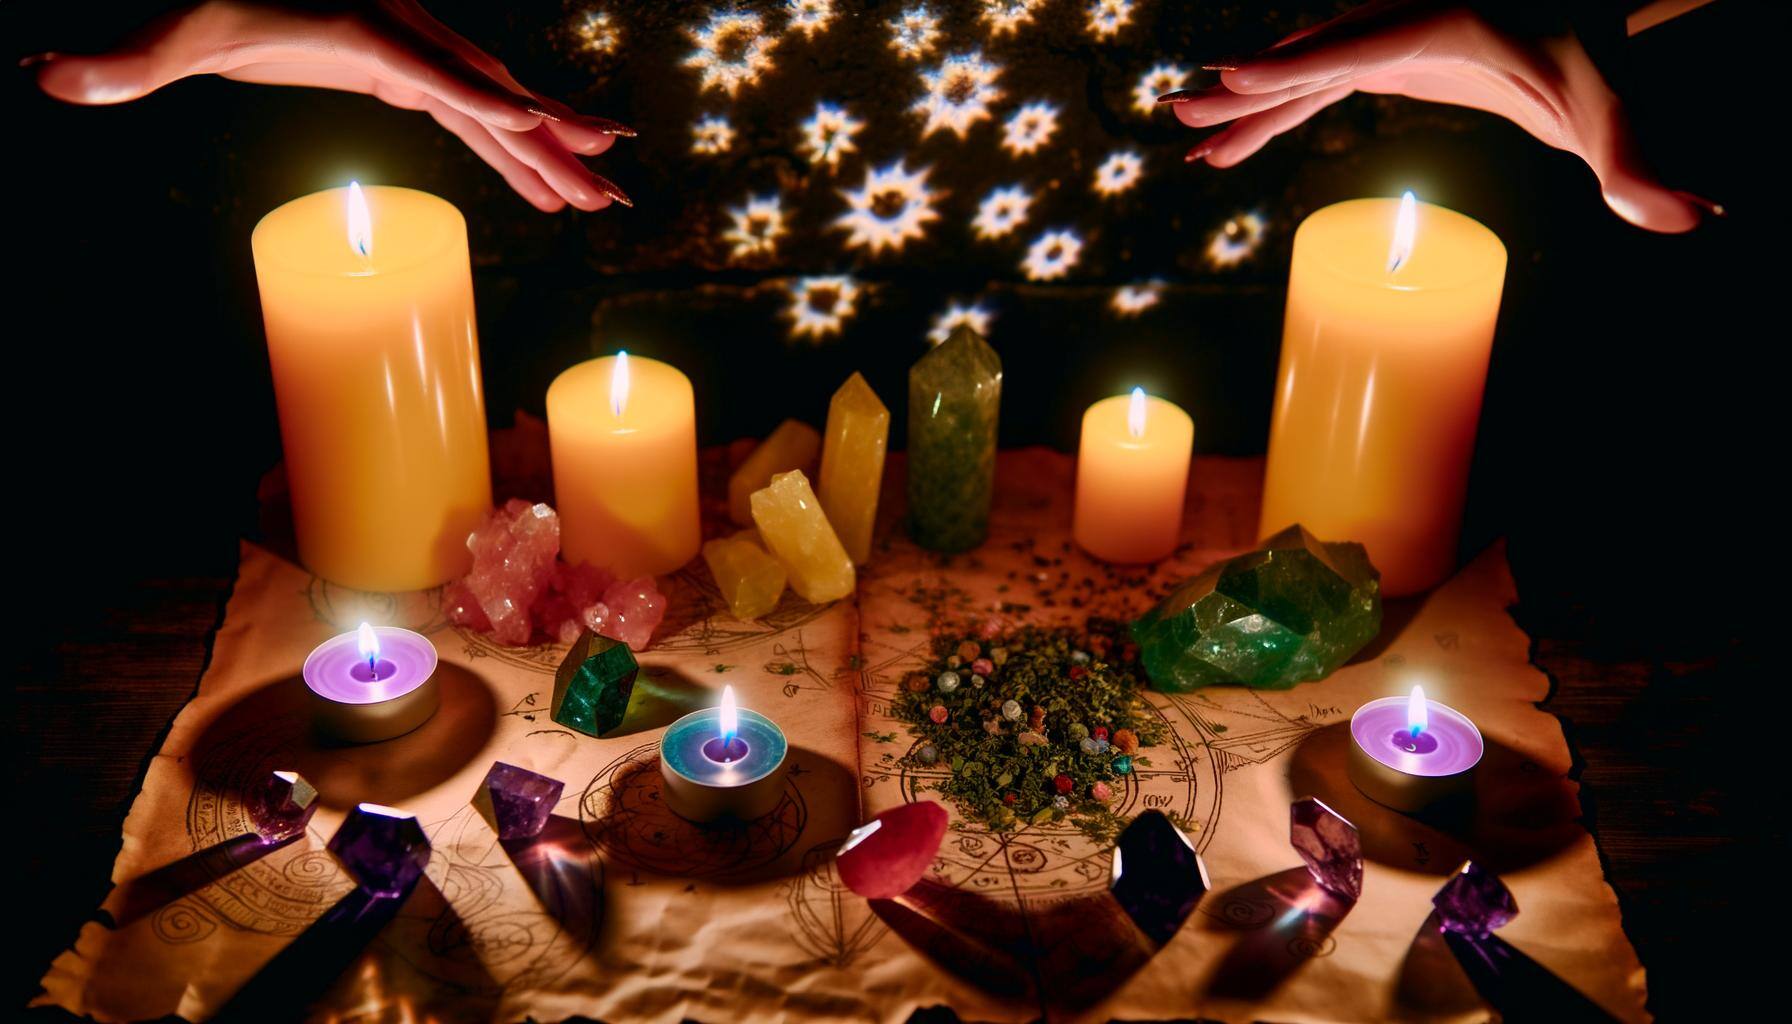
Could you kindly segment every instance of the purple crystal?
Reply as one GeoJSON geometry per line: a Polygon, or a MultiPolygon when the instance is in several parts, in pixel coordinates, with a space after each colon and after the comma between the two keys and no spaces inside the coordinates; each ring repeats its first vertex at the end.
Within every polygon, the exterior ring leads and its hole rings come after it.
{"type": "Polygon", "coordinates": [[[494,762],[483,783],[489,797],[499,837],[504,840],[528,838],[538,835],[547,824],[563,792],[564,782],[503,762],[494,762]]]}
{"type": "Polygon", "coordinates": [[[1498,877],[1470,860],[1461,866],[1456,873],[1432,898],[1440,923],[1444,930],[1471,936],[1484,937],[1506,924],[1518,914],[1518,907],[1511,893],[1498,877]]]}
{"type": "Polygon", "coordinates": [[[1361,896],[1364,870],[1359,833],[1354,825],[1317,798],[1308,797],[1295,801],[1291,808],[1291,843],[1302,858],[1315,882],[1323,889],[1336,897],[1353,902],[1361,896]]]}
{"type": "Polygon", "coordinates": [[[1173,937],[1210,887],[1204,865],[1189,839],[1161,812],[1148,809],[1135,818],[1121,833],[1113,854],[1110,890],[1119,905],[1146,935],[1161,946],[1173,937]]]}
{"type": "Polygon", "coordinates": [[[278,770],[273,772],[247,797],[246,808],[253,830],[264,842],[271,843],[287,840],[304,832],[318,805],[317,790],[296,771],[278,770]]]}
{"type": "Polygon", "coordinates": [[[349,814],[327,846],[363,891],[372,896],[395,897],[407,894],[421,876],[430,858],[431,848],[427,837],[415,817],[401,810],[370,803],[361,803],[349,814]]]}

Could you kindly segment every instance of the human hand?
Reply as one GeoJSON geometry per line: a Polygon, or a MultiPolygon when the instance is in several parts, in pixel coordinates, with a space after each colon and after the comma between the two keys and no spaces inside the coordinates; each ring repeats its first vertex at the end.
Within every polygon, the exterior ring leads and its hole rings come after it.
{"type": "Polygon", "coordinates": [[[549,213],[569,204],[586,211],[631,201],[615,184],[585,167],[578,157],[602,154],[621,136],[633,136],[635,131],[617,122],[577,113],[564,104],[526,89],[498,61],[433,17],[415,0],[365,0],[333,4],[255,3],[242,0],[206,0],[155,22],[110,53],[87,56],[44,54],[20,62],[35,69],[39,86],[52,96],[77,104],[106,104],[132,101],[183,77],[207,73],[247,82],[320,87],[365,93],[396,107],[423,111],[459,137],[530,203],[549,213]]]}
{"type": "Polygon", "coordinates": [[[1221,71],[1221,85],[1205,90],[1184,90],[1161,97],[1189,127],[1231,124],[1192,148],[1185,159],[1229,168],[1327,106],[1358,90],[1478,108],[1509,119],[1543,142],[1581,157],[1595,173],[1609,208],[1631,223],[1656,232],[1679,233],[1697,226],[1704,211],[1720,215],[1723,209],[1706,199],[1664,186],[1646,165],[1619,102],[1573,33],[1531,39],[1503,30],[1465,5],[1403,0],[1378,0],[1318,26],[1292,35],[1254,57],[1209,68],[1221,71]]]}

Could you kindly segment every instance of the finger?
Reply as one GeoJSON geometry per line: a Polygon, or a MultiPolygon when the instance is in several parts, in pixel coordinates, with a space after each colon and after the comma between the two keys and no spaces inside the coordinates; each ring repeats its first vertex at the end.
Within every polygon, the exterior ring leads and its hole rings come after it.
{"type": "Polygon", "coordinates": [[[577,208],[590,211],[600,209],[615,201],[632,207],[632,201],[612,182],[590,171],[543,126],[526,133],[494,131],[493,135],[506,150],[539,173],[551,188],[577,208]]]}
{"type": "Polygon", "coordinates": [[[1351,94],[1354,90],[1350,85],[1332,87],[1289,102],[1279,107],[1239,119],[1190,151],[1187,160],[1204,159],[1212,166],[1222,168],[1234,166],[1251,156],[1273,138],[1303,123],[1320,110],[1351,94]]]}
{"type": "Polygon", "coordinates": [[[1351,26],[1349,31],[1324,32],[1265,52],[1221,74],[1222,83],[1237,93],[1264,93],[1316,82],[1368,75],[1426,55],[1428,46],[1441,33],[1435,19],[1391,26],[1351,26]]]}
{"type": "Polygon", "coordinates": [[[120,52],[93,56],[46,55],[38,65],[36,82],[45,93],[66,102],[87,105],[111,104],[132,101],[152,92],[178,77],[159,74],[154,60],[144,52],[120,52]]]}
{"type": "Polygon", "coordinates": [[[390,26],[353,21],[341,25],[338,53],[343,60],[367,71],[377,78],[395,82],[436,98],[448,106],[477,119],[491,127],[516,132],[530,131],[544,122],[544,111],[537,109],[533,101],[506,90],[450,52],[397,25],[390,26]]]}
{"type": "Polygon", "coordinates": [[[609,119],[581,114],[564,103],[524,87],[500,61],[429,13],[417,3],[404,0],[395,9],[415,31],[427,37],[437,45],[453,51],[465,62],[511,93],[531,99],[537,109],[551,116],[544,118],[551,131],[572,151],[588,156],[598,155],[612,146],[616,137],[632,137],[637,134],[631,127],[609,119]]]}
{"type": "Polygon", "coordinates": [[[551,213],[563,209],[567,202],[538,172],[521,161],[505,148],[484,124],[435,100],[425,100],[425,110],[443,127],[457,136],[477,155],[500,173],[515,191],[538,209],[551,213]]]}
{"type": "Polygon", "coordinates": [[[1175,102],[1173,108],[1178,119],[1190,127],[1208,127],[1278,107],[1284,104],[1350,82],[1347,75],[1338,78],[1288,87],[1269,92],[1245,94],[1235,92],[1225,86],[1215,86],[1175,102]]]}

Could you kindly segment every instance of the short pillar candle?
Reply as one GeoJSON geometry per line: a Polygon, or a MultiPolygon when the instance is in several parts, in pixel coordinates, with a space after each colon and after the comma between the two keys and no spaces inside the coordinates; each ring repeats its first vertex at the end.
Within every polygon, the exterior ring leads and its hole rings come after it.
{"type": "Polygon", "coordinates": [[[1078,459],[1072,532],[1078,545],[1095,557],[1112,563],[1135,564],[1155,562],[1169,555],[1179,543],[1195,426],[1187,413],[1174,404],[1135,388],[1132,393],[1095,402],[1084,414],[1078,459]]]}

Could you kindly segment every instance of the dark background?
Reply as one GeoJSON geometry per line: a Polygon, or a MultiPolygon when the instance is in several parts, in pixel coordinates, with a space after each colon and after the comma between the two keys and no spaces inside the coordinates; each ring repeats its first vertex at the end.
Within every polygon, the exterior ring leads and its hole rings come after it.
{"type": "MultiPolygon", "coordinates": [[[[1688,847],[1684,898],[1627,925],[1654,935],[1745,926],[1727,887],[1759,857],[1786,853],[1778,808],[1755,804],[1760,736],[1765,659],[1751,643],[1779,617],[1780,523],[1763,499],[1785,468],[1778,409],[1784,252],[1765,245],[1781,201],[1765,190],[1783,135],[1767,49],[1780,24],[1764,7],[1723,0],[1616,48],[1606,63],[1664,180],[1725,203],[1730,215],[1683,237],[1648,235],[1609,213],[1586,166],[1487,114],[1353,96],[1229,172],[1179,162],[1198,134],[1129,113],[1127,91],[1144,67],[1249,51],[1347,4],[1149,4],[1119,44],[1091,45],[1061,1],[1024,52],[992,46],[1010,102],[1045,93],[1065,105],[1063,147],[1012,172],[988,122],[969,137],[915,140],[913,68],[874,50],[895,4],[864,4],[830,46],[791,46],[767,80],[726,104],[678,63],[706,6],[656,3],[627,16],[625,51],[601,60],[578,52],[567,30],[579,10],[555,1],[429,5],[533,86],[642,130],[595,164],[636,199],[637,209],[541,215],[429,119],[356,96],[194,79],[119,108],[71,108],[39,96],[23,70],[6,87],[11,238],[7,291],[14,597],[21,607],[20,681],[69,673],[71,643],[144,599],[144,581],[229,574],[255,519],[255,482],[280,456],[248,241],[257,219],[282,201],[350,179],[418,187],[452,200],[469,218],[490,417],[539,408],[546,383],[571,361],[620,346],[673,361],[694,378],[705,444],[764,432],[786,414],[820,422],[828,395],[851,370],[862,369],[901,421],[903,376],[946,300],[985,297],[999,310],[990,338],[1006,363],[1003,443],[1071,446],[1080,409],[1139,380],[1193,411],[1200,451],[1250,455],[1264,448],[1290,236],[1303,215],[1334,200],[1406,189],[1482,220],[1505,241],[1511,257],[1464,537],[1468,551],[1506,535],[1521,589],[1520,624],[1596,657],[1653,666],[1611,724],[1617,742],[1662,749],[1678,768],[1664,792],[1628,795],[1661,813],[1660,828],[1745,837],[1688,847]],[[841,206],[836,190],[900,155],[950,193],[928,238],[892,258],[855,256],[826,225],[841,206]],[[875,287],[845,332],[819,345],[789,340],[778,314],[790,274],[846,272],[875,287]],[[776,260],[730,264],[716,238],[723,207],[778,188],[797,224],[776,260]],[[790,129],[824,95],[874,123],[838,175],[815,175],[792,149],[790,129]],[[987,188],[1025,177],[1045,198],[1022,237],[1001,247],[972,241],[965,227],[987,188]],[[1089,240],[1082,264],[1060,284],[1028,285],[1014,266],[1033,230],[1061,222],[1089,240]],[[1200,257],[1213,230],[1245,210],[1269,224],[1261,252],[1236,268],[1211,268],[1200,257]],[[1095,201],[1085,184],[1102,154],[1128,144],[1147,155],[1145,182],[1119,200],[1095,201]],[[692,158],[688,126],[698,113],[726,109],[743,135],[732,155],[692,158]],[[1114,285],[1154,276],[1168,281],[1165,302],[1136,320],[1117,320],[1104,305],[1114,285]]],[[[0,9],[7,54],[98,48],[147,17],[143,6],[11,2],[0,9]]],[[[73,784],[14,754],[14,815],[23,825],[53,814],[73,784]]],[[[88,907],[111,850],[94,851],[80,891],[43,896],[88,907]]],[[[15,739],[37,732],[13,710],[15,739]]],[[[1675,956],[1719,955],[1688,941],[1675,956]]]]}

